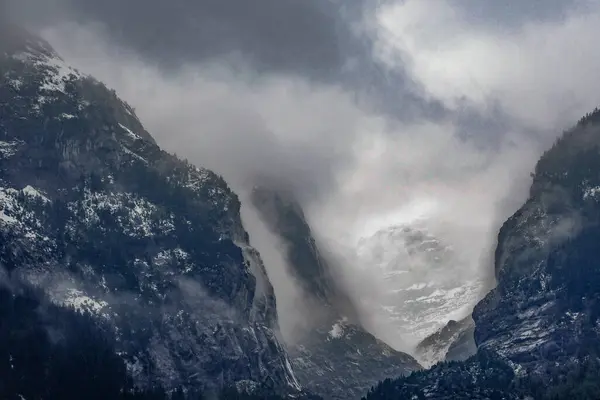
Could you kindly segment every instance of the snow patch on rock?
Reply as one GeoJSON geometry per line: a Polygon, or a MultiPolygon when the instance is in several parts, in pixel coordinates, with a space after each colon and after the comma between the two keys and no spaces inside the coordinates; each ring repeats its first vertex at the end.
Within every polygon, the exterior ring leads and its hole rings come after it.
{"type": "MultiPolygon", "coordinates": [[[[165,234],[174,230],[173,215],[166,218],[157,216],[159,209],[156,205],[143,198],[131,193],[93,192],[86,190],[82,201],[73,202],[68,204],[69,209],[76,214],[82,216],[82,220],[86,226],[97,225],[100,230],[105,229],[102,222],[108,217],[121,228],[123,233],[131,237],[151,237],[159,233],[165,234]]],[[[70,223],[67,228],[72,231],[77,228],[70,223]]]]}
{"type": "Polygon", "coordinates": [[[8,142],[4,141],[0,141],[0,159],[7,159],[15,155],[18,151],[20,146],[22,146],[24,143],[20,141],[12,141],[8,142]]]}
{"type": "Polygon", "coordinates": [[[583,199],[586,200],[591,198],[592,199],[597,199],[600,194],[600,186],[598,186],[594,187],[586,188],[583,195],[583,199]]]}
{"type": "Polygon", "coordinates": [[[131,139],[136,140],[141,140],[141,137],[125,126],[119,123],[118,125],[122,128],[131,139]]]}
{"type": "Polygon", "coordinates": [[[63,301],[64,305],[73,307],[79,312],[90,312],[97,315],[100,314],[103,309],[108,306],[107,302],[101,300],[97,300],[91,297],[86,295],[83,291],[72,288],[67,291],[66,296],[63,301]]]}
{"type": "Polygon", "coordinates": [[[41,200],[46,203],[50,202],[49,198],[44,195],[39,191],[30,185],[27,185],[26,187],[22,189],[22,192],[26,195],[30,197],[42,199],[41,200]]]}

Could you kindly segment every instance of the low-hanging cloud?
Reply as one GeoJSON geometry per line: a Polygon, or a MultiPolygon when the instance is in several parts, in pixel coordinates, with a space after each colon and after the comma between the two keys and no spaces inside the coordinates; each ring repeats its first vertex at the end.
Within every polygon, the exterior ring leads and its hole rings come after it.
{"type": "MultiPolygon", "coordinates": [[[[315,232],[336,253],[347,255],[343,269],[350,295],[365,296],[386,283],[363,272],[365,266],[353,265],[351,254],[358,239],[388,225],[424,221],[427,229],[454,247],[466,261],[461,273],[492,275],[490,257],[499,225],[526,198],[530,172],[541,151],[567,126],[596,105],[599,89],[595,78],[600,62],[593,45],[600,27],[600,6],[595,2],[572,1],[569,8],[555,2],[539,3],[547,12],[511,13],[497,4],[485,6],[448,0],[415,0],[363,3],[352,21],[368,36],[356,53],[343,47],[355,39],[339,39],[354,30],[335,14],[337,2],[307,2],[301,10],[314,4],[321,16],[302,15],[319,28],[303,35],[300,23],[283,26],[255,16],[259,8],[253,8],[254,22],[260,21],[278,37],[264,39],[241,14],[222,23],[226,40],[210,29],[204,34],[217,43],[196,42],[183,25],[179,32],[174,13],[187,10],[185,2],[177,2],[159,22],[177,32],[164,41],[145,49],[153,18],[135,20],[136,33],[106,30],[124,22],[107,11],[82,19],[80,8],[68,8],[79,16],[70,21],[43,25],[43,33],[69,62],[107,83],[136,108],[139,117],[162,146],[223,175],[242,196],[258,181],[269,181],[293,191],[304,207],[315,232]],[[354,62],[382,74],[343,74],[354,62]],[[365,86],[349,84],[347,80],[370,79],[368,94],[357,89],[365,86]],[[231,64],[231,48],[239,54],[240,64],[231,64]],[[310,41],[300,45],[288,29],[310,41]],[[338,51],[326,55],[313,46],[338,51]],[[128,35],[124,42],[115,43],[116,35],[128,35]],[[316,74],[325,69],[335,74],[316,74]]],[[[276,242],[264,235],[264,230],[246,209],[245,223],[264,257],[288,330],[304,316],[284,299],[291,292],[289,275],[281,272],[284,261],[276,242]]],[[[387,326],[374,324],[370,327],[378,337],[391,337],[387,326]]],[[[292,0],[276,4],[259,3],[275,12],[292,0]]],[[[248,4],[232,9],[240,13],[248,4]]]]}
{"type": "Polygon", "coordinates": [[[111,42],[137,53],[147,61],[156,62],[164,66],[176,66],[184,62],[201,62],[228,57],[234,62],[245,62],[267,72],[302,72],[317,76],[330,74],[333,69],[339,69],[343,61],[340,48],[339,30],[344,28],[329,2],[314,0],[261,0],[249,1],[227,0],[104,0],[6,0],[10,11],[16,18],[40,26],[52,26],[58,21],[68,20],[84,24],[94,23],[108,35],[111,42]]]}

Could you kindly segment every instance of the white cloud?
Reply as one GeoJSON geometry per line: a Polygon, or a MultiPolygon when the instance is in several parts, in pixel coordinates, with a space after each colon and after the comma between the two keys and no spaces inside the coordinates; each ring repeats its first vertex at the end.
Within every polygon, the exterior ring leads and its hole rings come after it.
{"type": "Polygon", "coordinates": [[[529,21],[512,30],[500,30],[469,22],[468,11],[447,0],[407,0],[388,3],[380,8],[377,14],[377,20],[380,31],[379,54],[388,64],[394,65],[400,53],[405,60],[413,77],[424,86],[430,95],[443,100],[447,106],[456,108],[465,99],[475,102],[482,110],[498,101],[506,112],[527,128],[555,130],[569,124],[597,105],[600,99],[599,93],[600,55],[597,51],[596,39],[600,33],[600,3],[596,1],[576,1],[562,19],[545,21],[529,21]]]}

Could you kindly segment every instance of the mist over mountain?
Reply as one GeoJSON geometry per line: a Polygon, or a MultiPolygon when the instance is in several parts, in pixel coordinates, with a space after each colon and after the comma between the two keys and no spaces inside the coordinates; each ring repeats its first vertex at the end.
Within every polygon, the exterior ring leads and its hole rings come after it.
{"type": "MultiPolygon", "coordinates": [[[[445,198],[446,202],[432,211],[431,220],[440,222],[434,228],[448,242],[466,253],[472,266],[489,257],[494,240],[493,230],[526,190],[528,173],[534,164],[537,145],[534,139],[524,138],[518,142],[501,140],[501,144],[481,144],[461,138],[463,128],[449,117],[436,122],[421,118],[415,113],[405,120],[400,120],[377,108],[377,102],[345,85],[333,82],[321,83],[295,75],[272,74],[260,75],[213,61],[197,66],[184,63],[177,73],[164,71],[145,62],[134,53],[113,47],[102,36],[79,24],[44,31],[46,35],[72,63],[118,89],[124,98],[136,105],[136,111],[166,148],[222,174],[243,199],[262,178],[284,183],[302,205],[309,223],[318,236],[326,238],[327,246],[335,253],[346,253],[346,247],[353,248],[366,226],[390,219],[390,226],[402,223],[403,214],[410,213],[415,203],[430,203],[432,199],[445,198]],[[473,196],[462,196],[467,190],[473,196]]],[[[360,267],[348,263],[342,273],[351,281],[360,274],[360,267]]],[[[375,288],[378,283],[376,275],[362,284],[375,288]]],[[[278,251],[272,248],[258,248],[261,253],[278,251]]],[[[251,233],[255,226],[247,225],[251,233]]]]}
{"type": "MultiPolygon", "coordinates": [[[[377,312],[372,317],[373,329],[382,339],[396,347],[409,346],[413,348],[420,342],[443,327],[451,320],[460,320],[471,314],[473,305],[480,298],[487,287],[486,278],[475,268],[469,268],[452,247],[448,246],[426,231],[422,224],[416,223],[411,226],[394,226],[380,230],[372,236],[361,239],[358,245],[357,257],[365,269],[381,276],[381,282],[378,287],[385,290],[377,292],[366,293],[363,301],[368,303],[377,312]]],[[[443,354],[441,359],[418,359],[427,366],[443,359],[443,354]]]]}
{"type": "MultiPolygon", "coordinates": [[[[595,109],[562,135],[537,163],[529,196],[521,208],[503,224],[499,234],[494,263],[497,286],[476,305],[473,313],[476,354],[462,362],[440,363],[429,370],[413,373],[409,377],[383,381],[369,392],[365,399],[459,398],[548,399],[596,399],[600,393],[598,359],[600,341],[598,337],[599,316],[598,309],[598,248],[595,244],[598,238],[597,166],[600,161],[598,142],[600,133],[600,110],[595,109]]],[[[455,322],[420,344],[423,350],[440,348],[442,336],[453,336],[452,332],[461,326],[455,322]]]]}
{"type": "MultiPolygon", "coordinates": [[[[362,323],[359,310],[345,291],[345,286],[339,270],[338,260],[320,251],[320,244],[313,236],[302,209],[291,195],[279,189],[264,187],[254,187],[251,198],[252,202],[273,234],[279,239],[291,279],[297,282],[301,290],[301,295],[307,309],[302,313],[304,319],[289,332],[283,331],[284,342],[288,343],[292,366],[301,385],[311,391],[332,399],[358,398],[383,377],[401,375],[420,369],[421,365],[411,356],[395,350],[368,331],[362,323]]],[[[277,297],[284,299],[285,295],[277,297]]]]}
{"type": "MultiPolygon", "coordinates": [[[[328,371],[343,377],[352,367],[347,349],[363,351],[350,341],[333,357],[328,346],[338,331],[357,334],[375,351],[360,364],[384,354],[383,365],[396,357],[391,376],[432,364],[450,355],[457,334],[468,348],[477,340],[480,350],[473,368],[485,375],[496,368],[487,350],[521,357],[509,339],[514,323],[491,329],[513,303],[497,308],[479,302],[504,302],[504,292],[523,288],[499,281],[505,270],[517,281],[522,275],[499,268],[498,231],[508,248],[515,245],[506,221],[519,209],[534,216],[536,208],[521,208],[546,184],[537,171],[570,162],[562,156],[536,164],[562,131],[598,104],[600,59],[594,39],[600,29],[600,3],[586,0],[485,3],[453,0],[87,1],[87,0],[1,0],[2,27],[20,25],[30,32],[23,38],[3,33],[2,93],[3,219],[7,226],[19,223],[18,240],[7,235],[4,244],[7,270],[26,271],[51,268],[38,264],[40,258],[55,260],[70,272],[41,280],[52,288],[48,301],[86,305],[91,313],[107,304],[127,308],[131,295],[105,297],[86,287],[110,264],[127,266],[108,287],[138,288],[145,295],[178,297],[191,318],[158,329],[159,316],[175,317],[159,307],[152,298],[151,317],[137,314],[137,308],[117,315],[121,324],[132,311],[145,325],[141,331],[153,350],[145,353],[134,342],[122,344],[127,365],[141,365],[140,382],[151,376],[167,388],[210,382],[217,390],[230,384],[296,391],[297,353],[293,354],[301,328],[314,334],[309,372],[335,358],[328,371]],[[74,214],[80,221],[63,253],[49,259],[44,246],[23,250],[33,234],[62,242],[63,232],[44,200],[67,202],[57,213],[74,214]],[[279,225],[257,205],[254,188],[267,183],[294,203],[300,217],[279,225]],[[173,215],[183,229],[162,242],[147,238],[133,244],[115,239],[145,232],[143,217],[152,216],[154,230],[173,215]],[[195,310],[208,305],[216,317],[206,325],[223,328],[191,334],[195,310]],[[88,225],[87,217],[116,222],[112,232],[88,225]],[[85,279],[70,277],[71,268],[91,264],[85,279]],[[186,262],[201,266],[204,272],[189,282],[186,262]],[[142,170],[117,176],[111,168],[121,170],[122,162],[142,170]],[[178,173],[180,190],[160,180],[178,173]],[[151,268],[163,262],[177,272],[157,272],[151,268]],[[209,176],[200,194],[187,189],[209,176]],[[205,367],[198,376],[193,367],[200,353],[205,367]],[[42,230],[46,221],[54,220],[51,234],[42,230]],[[475,329],[468,318],[475,306],[475,329]],[[216,192],[224,203],[212,203],[216,192]],[[111,247],[127,243],[125,251],[111,247]]],[[[556,254],[551,268],[562,263],[561,254],[578,258],[573,249],[556,254]]],[[[579,229],[579,213],[569,220],[579,229]]],[[[354,396],[366,383],[351,388],[354,396]]]]}

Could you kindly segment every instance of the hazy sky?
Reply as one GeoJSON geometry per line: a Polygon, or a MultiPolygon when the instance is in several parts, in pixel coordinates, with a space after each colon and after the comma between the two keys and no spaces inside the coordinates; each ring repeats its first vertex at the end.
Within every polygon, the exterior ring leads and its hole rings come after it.
{"type": "MultiPolygon", "coordinates": [[[[600,0],[402,0],[23,0],[3,0],[13,17],[40,31],[74,65],[106,82],[134,107],[148,129],[162,146],[222,174],[241,195],[259,178],[266,178],[295,190],[318,234],[348,252],[359,237],[392,223],[406,223],[418,216],[428,219],[428,228],[450,243],[470,261],[464,270],[487,274],[494,268],[488,263],[499,225],[526,198],[530,172],[539,155],[561,131],[600,103],[600,55],[595,42],[600,33],[600,0]]],[[[283,293],[289,285],[275,261],[266,263],[282,308],[293,306],[283,293]]],[[[278,251],[268,240],[260,240],[259,250],[267,255],[278,251]]],[[[258,236],[265,230],[253,218],[246,228],[258,236]]],[[[282,313],[282,325],[288,323],[293,313],[282,313]]],[[[347,277],[353,277],[353,266],[347,266],[347,277]]]]}

